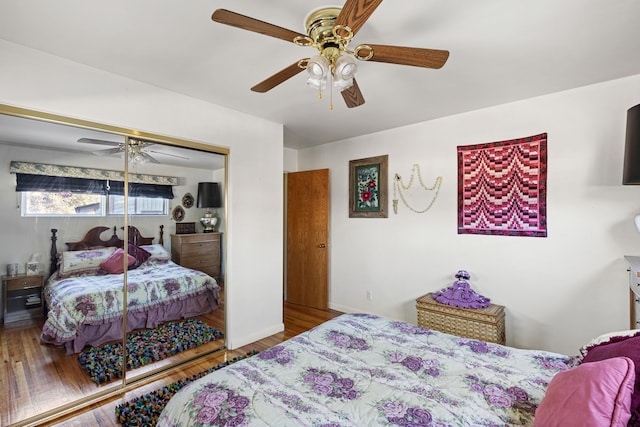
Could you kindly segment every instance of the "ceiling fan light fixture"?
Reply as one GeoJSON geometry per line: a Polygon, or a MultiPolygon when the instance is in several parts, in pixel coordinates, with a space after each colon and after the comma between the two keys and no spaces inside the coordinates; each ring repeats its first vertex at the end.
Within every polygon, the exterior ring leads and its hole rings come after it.
{"type": "Polygon", "coordinates": [[[312,88],[321,92],[326,88],[326,79],[320,79],[309,77],[307,80],[307,85],[312,88]]]}
{"type": "Polygon", "coordinates": [[[145,155],[143,151],[142,152],[143,143],[139,142],[140,141],[131,140],[129,144],[129,149],[128,156],[130,163],[140,165],[148,163],[148,159],[145,155]]]}
{"type": "Polygon", "coordinates": [[[342,55],[336,60],[334,76],[335,80],[348,80],[352,79],[355,75],[357,70],[357,66],[355,60],[352,56],[342,55]]]}
{"type": "Polygon", "coordinates": [[[130,156],[130,162],[135,165],[142,165],[148,163],[148,159],[144,156],[140,155],[133,155],[135,156],[130,156]]]}
{"type": "Polygon", "coordinates": [[[330,70],[330,65],[328,60],[324,56],[320,55],[316,55],[308,60],[307,65],[307,71],[311,79],[316,79],[320,80],[326,77],[330,70]]]}
{"type": "Polygon", "coordinates": [[[364,104],[364,98],[354,77],[357,68],[352,64],[337,67],[340,56],[347,56],[352,59],[436,69],[441,68],[446,62],[450,53],[445,50],[374,44],[360,44],[352,51],[346,48],[354,37],[383,0],[346,0],[342,7],[330,6],[323,6],[310,12],[305,19],[304,24],[307,35],[253,18],[223,9],[216,10],[212,16],[212,21],[262,34],[296,44],[316,48],[324,58],[317,56],[309,60],[303,59],[274,74],[250,90],[263,93],[291,78],[306,68],[309,74],[308,86],[322,88],[322,80],[326,80],[324,84],[332,88],[337,81],[336,86],[349,86],[347,91],[343,90],[342,95],[348,108],[352,108],[364,104]]]}
{"type": "Polygon", "coordinates": [[[350,87],[353,85],[353,78],[347,80],[339,79],[334,80],[333,85],[333,87],[341,91],[350,87]]]}

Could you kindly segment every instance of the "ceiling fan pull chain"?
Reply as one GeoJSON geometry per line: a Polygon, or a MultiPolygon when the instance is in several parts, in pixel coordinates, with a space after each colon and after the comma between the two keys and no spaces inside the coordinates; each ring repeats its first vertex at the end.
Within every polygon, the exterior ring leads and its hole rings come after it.
{"type": "Polygon", "coordinates": [[[438,196],[442,181],[442,176],[437,177],[432,187],[428,187],[425,185],[421,176],[420,168],[418,164],[413,164],[412,173],[408,184],[404,185],[401,177],[397,172],[394,176],[394,194],[393,205],[394,213],[397,214],[398,193],[404,205],[412,211],[416,213],[426,213],[433,205],[438,196]],[[402,191],[403,190],[409,190],[412,186],[415,174],[417,174],[420,185],[425,191],[436,191],[430,203],[422,210],[418,210],[409,205],[402,191]]]}
{"type": "Polygon", "coordinates": [[[329,73],[329,90],[330,94],[329,105],[330,110],[333,110],[333,99],[332,95],[333,93],[333,73],[331,70],[329,73]]]}

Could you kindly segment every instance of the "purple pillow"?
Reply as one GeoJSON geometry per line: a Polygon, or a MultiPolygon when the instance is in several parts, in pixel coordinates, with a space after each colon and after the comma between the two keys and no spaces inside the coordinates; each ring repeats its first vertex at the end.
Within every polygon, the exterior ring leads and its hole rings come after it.
{"type": "MultiPolygon", "coordinates": [[[[117,249],[112,255],[100,264],[101,268],[111,274],[120,274],[124,272],[124,253],[123,249],[117,249]]],[[[130,267],[136,262],[136,258],[131,255],[127,255],[128,263],[126,264],[130,267]]]]}
{"type": "Polygon", "coordinates": [[[131,270],[138,267],[148,259],[151,255],[149,252],[133,244],[129,243],[128,246],[128,254],[134,257],[136,261],[129,269],[131,270]]]}
{"type": "Polygon", "coordinates": [[[583,364],[559,373],[553,377],[542,400],[535,413],[534,427],[598,426],[625,427],[630,419],[630,402],[635,380],[635,370],[633,361],[626,357],[617,357],[583,364]]]}
{"type": "Polygon", "coordinates": [[[634,412],[640,408],[640,336],[634,336],[630,337],[611,337],[610,340],[587,348],[586,353],[582,360],[582,363],[594,362],[617,357],[627,357],[631,359],[635,366],[635,375],[636,379],[635,386],[631,401],[631,411],[634,412]]]}

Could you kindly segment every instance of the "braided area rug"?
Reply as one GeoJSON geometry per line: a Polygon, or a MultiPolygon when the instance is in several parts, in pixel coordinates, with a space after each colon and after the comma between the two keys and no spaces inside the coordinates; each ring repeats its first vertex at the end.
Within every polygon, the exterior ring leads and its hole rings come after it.
{"type": "Polygon", "coordinates": [[[117,420],[123,427],[138,426],[155,426],[160,415],[170,398],[182,388],[188,384],[210,373],[225,367],[236,362],[252,356],[259,353],[253,350],[245,355],[237,357],[210,368],[206,370],[175,382],[122,404],[118,405],[115,410],[117,420]]]}
{"type": "MultiPolygon", "coordinates": [[[[222,332],[197,319],[187,319],[168,322],[155,328],[133,331],[127,335],[127,371],[171,356],[181,352],[224,337],[222,332]]],[[[78,360],[82,368],[90,377],[93,381],[99,385],[122,377],[122,341],[97,347],[93,347],[79,354],[78,360]]]]}

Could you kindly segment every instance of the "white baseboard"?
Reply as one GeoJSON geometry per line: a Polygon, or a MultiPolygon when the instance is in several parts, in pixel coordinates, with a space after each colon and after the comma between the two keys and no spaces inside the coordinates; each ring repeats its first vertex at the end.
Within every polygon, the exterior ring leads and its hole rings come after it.
{"type": "Polygon", "coordinates": [[[240,337],[229,338],[226,343],[228,349],[233,350],[250,344],[270,336],[284,331],[284,323],[270,327],[246,336],[240,337]]]}
{"type": "Polygon", "coordinates": [[[330,309],[342,312],[343,313],[353,314],[354,313],[367,313],[367,311],[363,311],[362,309],[345,306],[343,305],[330,303],[329,306],[330,309]]]}

